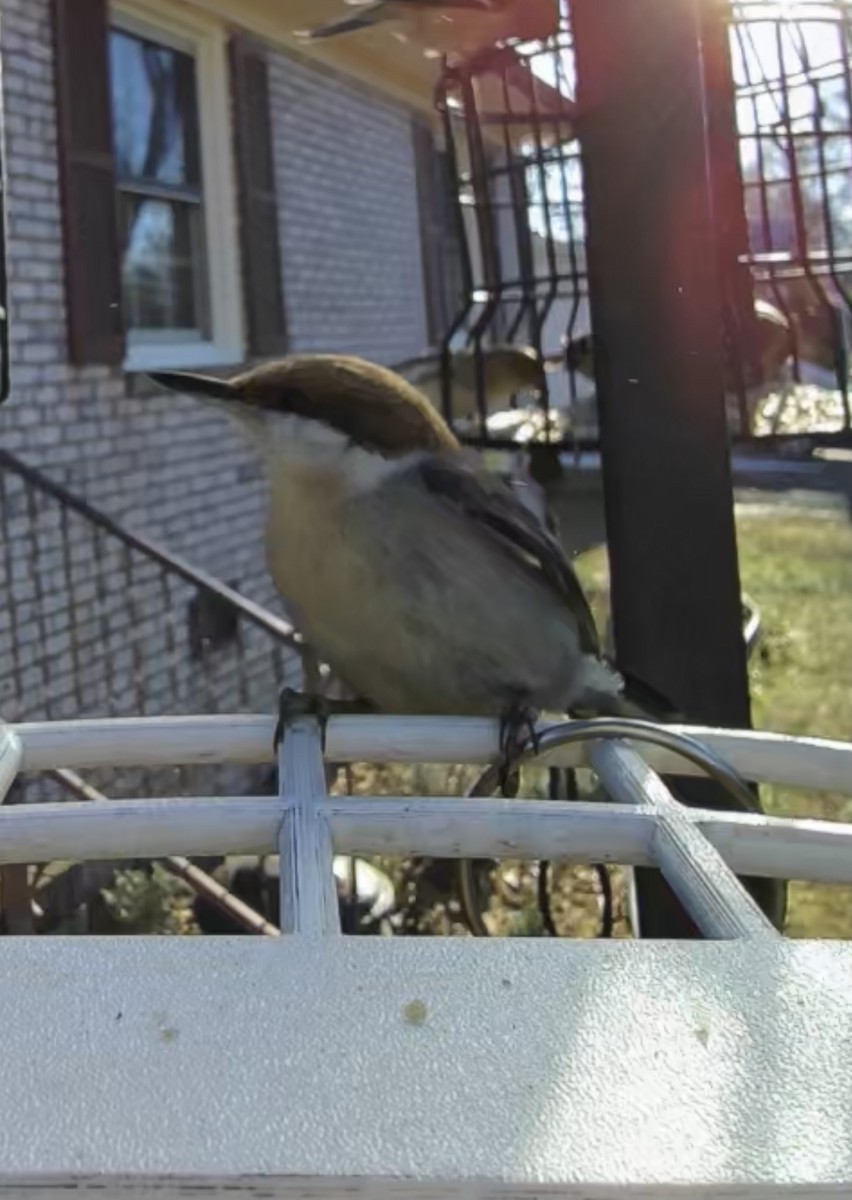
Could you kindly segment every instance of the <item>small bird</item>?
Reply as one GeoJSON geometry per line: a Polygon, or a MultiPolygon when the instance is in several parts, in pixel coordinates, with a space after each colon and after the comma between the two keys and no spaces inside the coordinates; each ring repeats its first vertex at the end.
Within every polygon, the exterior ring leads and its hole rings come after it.
{"type": "Polygon", "coordinates": [[[389,714],[480,715],[500,718],[505,763],[537,712],[647,716],[651,691],[623,678],[602,656],[594,618],[574,570],[557,541],[504,481],[465,456],[456,438],[428,400],[398,374],[354,356],[306,354],[271,362],[226,380],[181,372],[158,372],[150,377],[163,387],[214,402],[238,418],[264,458],[269,487],[265,543],[269,574],[303,635],[341,679],[372,708],[389,714]]]}
{"type": "MultiPolygon", "coordinates": [[[[486,416],[509,404],[514,395],[528,392],[539,398],[546,390],[545,370],[534,350],[529,347],[510,344],[498,344],[482,348],[483,394],[486,416]]],[[[477,400],[477,365],[474,350],[465,348],[452,353],[449,366],[451,415],[453,422],[477,417],[479,410],[477,400]]],[[[439,412],[443,413],[442,358],[441,353],[432,353],[395,363],[391,369],[403,377],[425,395],[439,412]]]]}
{"type": "Polygon", "coordinates": [[[402,38],[420,44],[427,53],[470,53],[484,46],[511,39],[526,41],[544,40],[559,31],[559,12],[557,0],[346,0],[357,11],[311,29],[296,31],[296,36],[306,40],[324,40],[384,25],[399,26],[402,38]]]}
{"type": "MultiPolygon", "coordinates": [[[[747,411],[752,419],[759,402],[768,392],[777,387],[784,388],[789,382],[788,361],[793,353],[793,342],[790,321],[777,307],[757,297],[754,302],[758,380],[746,389],[747,411]]],[[[595,377],[594,352],[596,341],[594,334],[590,332],[564,343],[562,362],[569,369],[593,381],[595,377]]],[[[726,373],[726,402],[729,420],[733,425],[739,421],[739,403],[735,393],[736,387],[730,366],[726,373]]],[[[550,367],[557,356],[550,355],[545,366],[550,367]]]]}
{"type": "MultiPolygon", "coordinates": [[[[792,347],[789,321],[780,310],[773,305],[760,299],[755,299],[754,309],[757,326],[757,346],[761,377],[764,383],[776,383],[781,376],[781,368],[791,354],[792,347]]],[[[594,357],[595,337],[591,332],[566,342],[562,360],[568,367],[589,379],[594,380],[594,357]]]]}

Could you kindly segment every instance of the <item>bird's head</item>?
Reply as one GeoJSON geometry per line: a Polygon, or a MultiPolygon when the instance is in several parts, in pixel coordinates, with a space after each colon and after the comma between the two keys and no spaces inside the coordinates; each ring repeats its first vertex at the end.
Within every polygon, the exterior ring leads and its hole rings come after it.
{"type": "MultiPolygon", "coordinates": [[[[486,403],[489,409],[495,408],[499,402],[508,400],[517,393],[532,392],[538,396],[546,395],[547,388],[545,369],[539,357],[531,347],[509,344],[497,344],[484,349],[482,355],[482,365],[486,403]]],[[[453,370],[458,372],[462,381],[472,387],[476,386],[476,356],[473,351],[465,350],[456,354],[453,359],[453,370]]]]}
{"type": "Polygon", "coordinates": [[[248,424],[262,445],[267,438],[277,441],[291,436],[307,443],[326,443],[330,437],[391,459],[419,451],[459,451],[459,443],[439,414],[415,388],[391,370],[353,356],[326,354],[297,354],[259,366],[228,379],[175,371],[151,373],[150,378],[164,388],[211,401],[248,424]]]}
{"type": "Polygon", "coordinates": [[[758,297],[754,302],[754,306],[756,345],[763,382],[772,385],[777,382],[783,365],[795,352],[795,340],[790,320],[787,315],[774,305],[758,297]]]}
{"type": "Polygon", "coordinates": [[[570,340],[565,339],[563,343],[563,350],[558,356],[562,365],[571,371],[576,372],[591,380],[595,377],[594,359],[595,345],[595,336],[591,333],[586,333],[570,340]]]}

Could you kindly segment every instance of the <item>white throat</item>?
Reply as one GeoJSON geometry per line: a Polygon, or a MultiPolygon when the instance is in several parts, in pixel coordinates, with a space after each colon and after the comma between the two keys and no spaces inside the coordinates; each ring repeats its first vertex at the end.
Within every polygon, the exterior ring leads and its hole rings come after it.
{"type": "Polygon", "coordinates": [[[241,409],[237,414],[251,441],[261,454],[270,480],[275,480],[285,475],[331,476],[349,492],[354,493],[378,487],[385,479],[403,469],[411,462],[412,456],[387,460],[380,454],[354,444],[346,435],[324,422],[311,420],[294,414],[284,414],[254,409],[241,409]]]}

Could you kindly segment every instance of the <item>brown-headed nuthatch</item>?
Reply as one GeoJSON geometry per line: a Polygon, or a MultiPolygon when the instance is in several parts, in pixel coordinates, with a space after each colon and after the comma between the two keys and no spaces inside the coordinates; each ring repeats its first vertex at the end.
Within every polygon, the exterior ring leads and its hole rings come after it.
{"type": "Polygon", "coordinates": [[[269,491],[265,544],[270,574],[302,634],[346,684],[378,711],[403,714],[483,715],[526,724],[531,711],[646,716],[627,696],[623,679],[603,658],[591,610],[573,568],[559,544],[506,483],[466,457],[450,429],[423,395],[393,371],[352,356],[310,354],[289,356],[226,380],[179,372],[161,372],[150,376],[161,386],[216,402],[241,420],[265,460],[269,491]]]}
{"type": "MultiPolygon", "coordinates": [[[[481,373],[485,417],[508,406],[513,396],[523,392],[539,397],[546,391],[545,369],[533,349],[526,346],[499,343],[482,347],[480,364],[475,351],[466,348],[450,353],[448,368],[452,423],[478,418],[479,410],[477,396],[479,369],[481,373]]],[[[391,369],[401,375],[428,399],[439,412],[443,413],[442,354],[435,352],[393,364],[391,369]]]]}

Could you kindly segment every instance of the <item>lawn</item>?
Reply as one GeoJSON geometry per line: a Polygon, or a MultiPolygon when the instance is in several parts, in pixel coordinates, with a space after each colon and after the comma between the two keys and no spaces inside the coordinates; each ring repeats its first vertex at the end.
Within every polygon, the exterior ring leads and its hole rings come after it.
{"type": "MultiPolygon", "coordinates": [[[[747,508],[739,510],[738,529],[743,587],[760,605],[765,633],[751,666],[754,727],[797,734],[852,739],[852,528],[846,514],[749,515],[747,508]]],[[[792,936],[852,937],[852,888],[795,883],[791,888],[787,932],[792,936]]],[[[762,795],[770,813],[852,820],[852,797],[825,793],[810,794],[766,786],[762,795]]]]}

